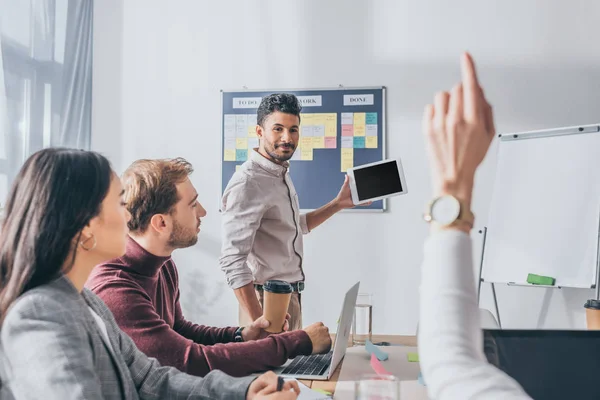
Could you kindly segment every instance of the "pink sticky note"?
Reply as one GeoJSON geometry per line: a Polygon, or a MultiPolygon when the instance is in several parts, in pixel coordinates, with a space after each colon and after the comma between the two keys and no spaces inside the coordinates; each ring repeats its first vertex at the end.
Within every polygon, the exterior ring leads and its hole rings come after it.
{"type": "Polygon", "coordinates": [[[392,375],[392,374],[388,372],[374,354],[372,354],[371,357],[371,365],[374,371],[379,375],[392,375]]]}
{"type": "Polygon", "coordinates": [[[337,146],[336,140],[337,142],[337,137],[325,137],[325,148],[329,148],[329,149],[338,147],[337,146]]]}
{"type": "Polygon", "coordinates": [[[342,125],[342,136],[353,136],[354,134],[353,129],[353,125],[342,125]]]}

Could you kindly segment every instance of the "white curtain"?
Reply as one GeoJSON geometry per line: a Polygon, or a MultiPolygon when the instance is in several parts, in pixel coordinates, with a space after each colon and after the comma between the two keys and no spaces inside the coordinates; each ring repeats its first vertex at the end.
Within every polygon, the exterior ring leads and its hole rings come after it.
{"type": "Polygon", "coordinates": [[[93,0],[0,0],[0,200],[0,204],[4,203],[11,182],[27,157],[44,147],[60,146],[89,149],[91,136],[92,40],[93,0]]]}

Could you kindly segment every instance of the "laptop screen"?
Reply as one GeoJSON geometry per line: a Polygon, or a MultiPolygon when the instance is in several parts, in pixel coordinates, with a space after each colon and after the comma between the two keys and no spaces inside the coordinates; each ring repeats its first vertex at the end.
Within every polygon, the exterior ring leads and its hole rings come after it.
{"type": "Polygon", "coordinates": [[[528,330],[484,330],[484,351],[489,362],[504,371],[518,382],[534,400],[575,399],[581,400],[592,399],[600,399],[600,331],[528,330]]]}

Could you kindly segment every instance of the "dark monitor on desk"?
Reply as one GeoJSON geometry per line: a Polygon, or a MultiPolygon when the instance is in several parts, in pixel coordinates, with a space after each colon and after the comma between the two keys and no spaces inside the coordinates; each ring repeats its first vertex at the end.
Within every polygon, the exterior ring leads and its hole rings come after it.
{"type": "Polygon", "coordinates": [[[575,399],[579,400],[600,399],[600,331],[530,330],[496,330],[484,329],[484,351],[489,362],[504,371],[519,383],[534,400],[558,400],[575,399]]]}

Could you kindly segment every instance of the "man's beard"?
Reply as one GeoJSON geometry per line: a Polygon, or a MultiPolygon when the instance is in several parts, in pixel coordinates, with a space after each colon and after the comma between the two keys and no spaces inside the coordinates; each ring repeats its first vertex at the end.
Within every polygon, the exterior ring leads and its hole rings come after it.
{"type": "Polygon", "coordinates": [[[296,146],[292,144],[288,144],[284,145],[283,144],[275,145],[271,143],[268,143],[270,146],[272,150],[266,150],[269,155],[269,156],[278,161],[287,161],[292,158],[293,155],[295,151],[296,146]],[[278,154],[274,151],[281,147],[283,148],[287,148],[291,150],[291,153],[287,154],[278,154]]]}
{"type": "Polygon", "coordinates": [[[198,235],[197,231],[191,232],[187,231],[184,227],[175,221],[174,222],[173,231],[170,235],[168,245],[172,248],[185,248],[190,247],[196,244],[198,240],[198,235]]]}

